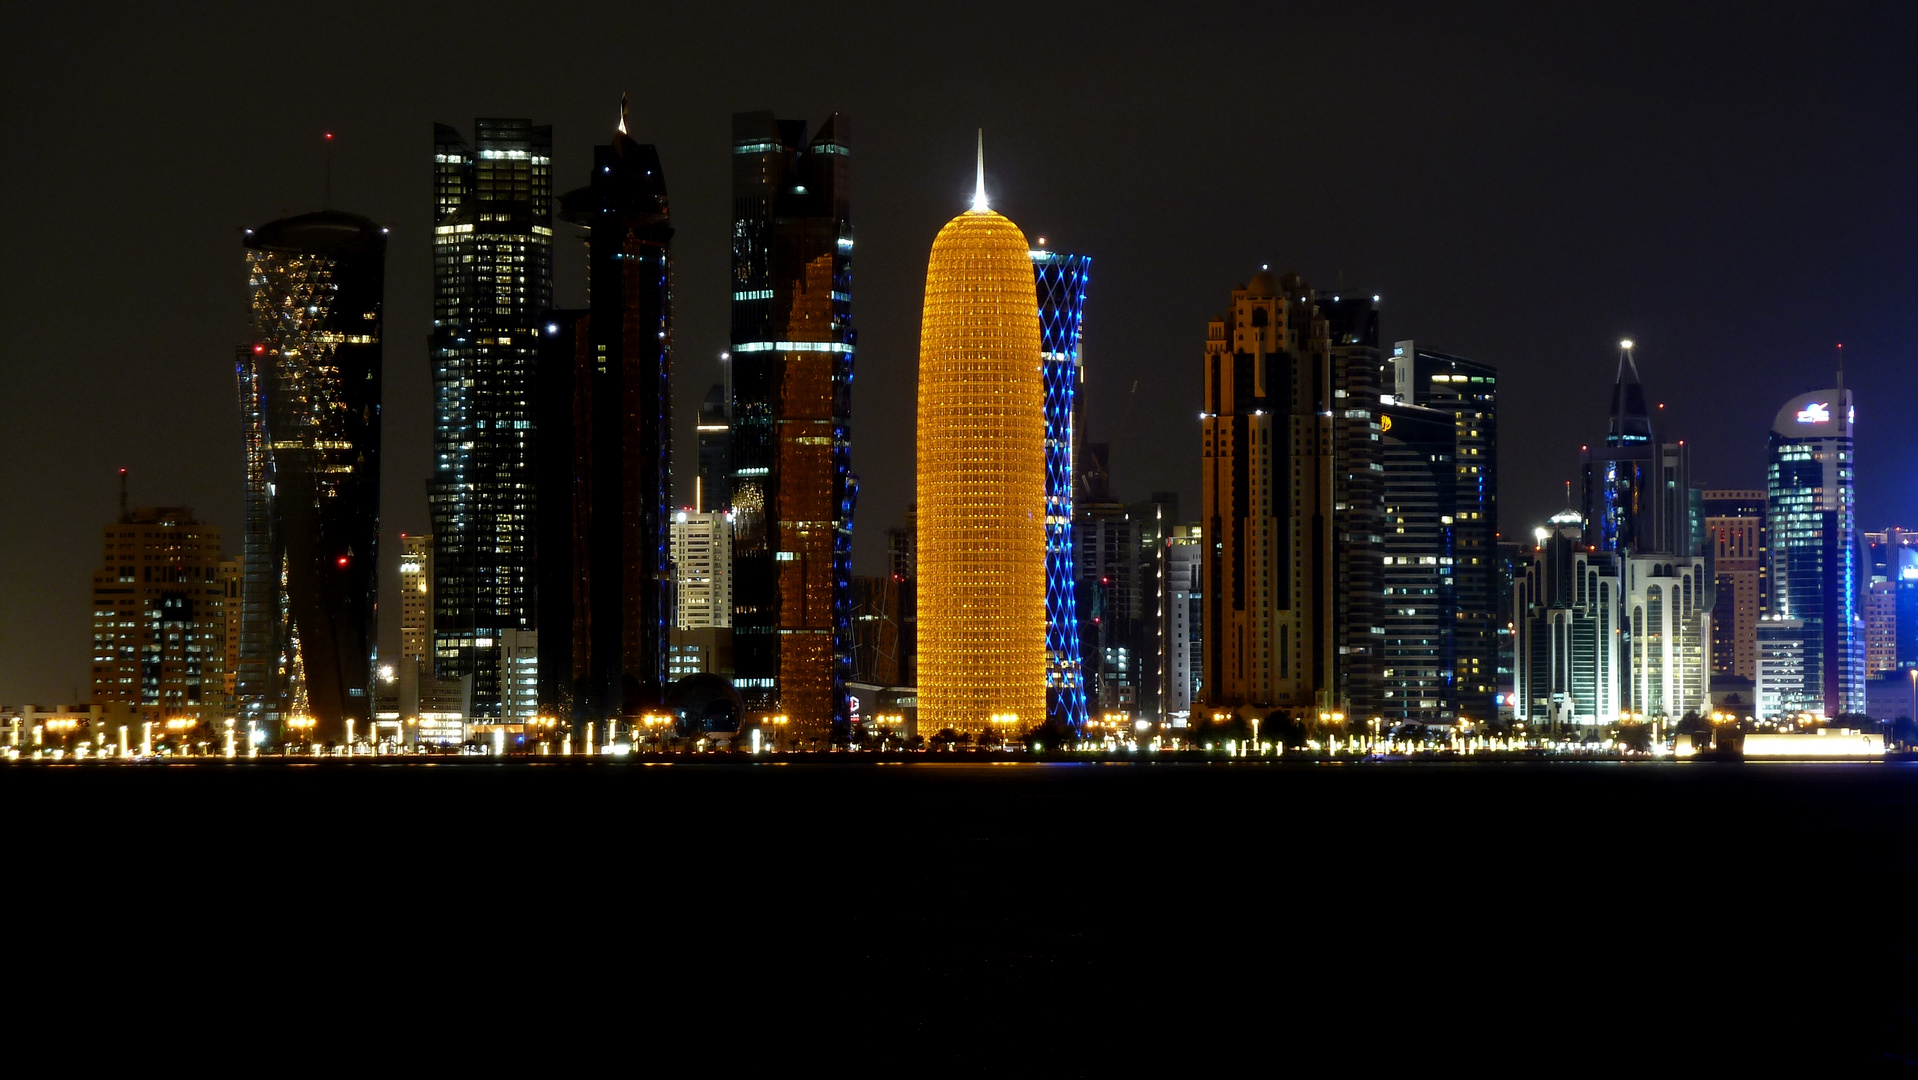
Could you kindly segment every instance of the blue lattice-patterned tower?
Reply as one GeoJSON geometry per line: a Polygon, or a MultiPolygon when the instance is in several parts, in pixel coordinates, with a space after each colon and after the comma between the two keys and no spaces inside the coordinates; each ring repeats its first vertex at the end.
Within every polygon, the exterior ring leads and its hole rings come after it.
{"type": "Polygon", "coordinates": [[[1075,557],[1072,540],[1075,395],[1081,375],[1080,345],[1090,258],[1041,249],[1032,251],[1038,299],[1045,398],[1046,444],[1047,716],[1050,723],[1062,723],[1076,733],[1083,731],[1088,716],[1075,597],[1075,557]]]}

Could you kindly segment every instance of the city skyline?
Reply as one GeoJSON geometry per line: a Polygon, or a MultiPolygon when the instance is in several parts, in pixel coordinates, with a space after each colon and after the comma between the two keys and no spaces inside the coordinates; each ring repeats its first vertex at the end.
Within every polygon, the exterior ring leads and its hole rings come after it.
{"type": "MultiPolygon", "coordinates": [[[[924,117],[863,92],[855,75],[899,71],[891,50],[864,49],[853,72],[799,85],[769,74],[724,88],[688,74],[721,40],[696,20],[670,24],[692,43],[687,60],[635,88],[635,127],[692,186],[711,186],[728,111],[770,103],[803,116],[841,107],[861,120],[861,348],[887,359],[863,365],[853,468],[863,479],[855,568],[874,570],[910,495],[886,449],[904,445],[914,277],[909,257],[961,198],[967,133],[980,120],[996,134],[993,177],[1030,231],[1100,258],[1102,316],[1088,327],[1087,438],[1117,444],[1115,487],[1132,494],[1169,488],[1197,505],[1188,411],[1155,405],[1198,395],[1185,370],[1219,281],[1265,261],[1326,284],[1364,280],[1380,291],[1386,341],[1415,337],[1495,365],[1506,378],[1504,537],[1522,536],[1560,503],[1558,483],[1575,476],[1576,456],[1554,427],[1578,426],[1572,446],[1602,437],[1601,419],[1560,403],[1593,400],[1610,380],[1610,342],[1633,335],[1644,376],[1693,440],[1696,482],[1734,489],[1762,485],[1764,419],[1776,402],[1829,381],[1831,345],[1843,339],[1860,405],[1859,527],[1910,523],[1910,452],[1878,418],[1911,327],[1879,298],[1905,281],[1875,253],[1910,233],[1909,212],[1876,196],[1903,148],[1880,146],[1869,63],[1838,79],[1814,79],[1831,60],[1818,50],[1788,82],[1813,84],[1803,106],[1853,120],[1792,134],[1802,155],[1752,164],[1762,182],[1719,191],[1696,170],[1737,166],[1741,152],[1718,136],[1688,150],[1677,121],[1611,122],[1522,59],[1509,78],[1539,88],[1577,138],[1529,134],[1532,112],[1462,83],[1438,82],[1441,100],[1491,110],[1467,125],[1490,142],[1471,162],[1538,162],[1551,183],[1525,184],[1497,211],[1451,184],[1420,195],[1404,181],[1376,179],[1385,145],[1430,146],[1400,116],[1410,75],[1382,64],[1389,85],[1374,98],[1335,101],[1332,111],[1377,121],[1362,143],[1335,137],[1325,155],[1342,166],[1336,185],[1322,167],[1286,164],[1277,174],[1286,188],[1344,212],[1282,234],[1279,216],[1218,181],[1199,179],[1168,203],[1167,223],[1109,222],[1098,211],[1176,188],[1164,163],[1118,170],[1040,98],[983,92],[924,117]],[[1609,135],[1668,164],[1595,201],[1579,197],[1616,167],[1608,153],[1586,178],[1565,171],[1609,135]],[[1776,327],[1758,298],[1795,287],[1828,301],[1792,308],[1819,313],[1776,327]],[[1678,236],[1713,240],[1751,266],[1693,255],[1666,267],[1678,236]],[[1799,164],[1822,154],[1860,162],[1841,188],[1799,164]],[[1211,230],[1208,198],[1251,229],[1211,230]],[[1572,289],[1571,281],[1631,281],[1631,288],[1572,289]],[[1474,219],[1511,235],[1453,234],[1474,219]],[[1730,196],[1729,209],[1708,207],[1705,192],[1730,196]]],[[[43,274],[12,260],[36,248],[37,221],[9,253],[11,347],[48,363],[8,365],[8,396],[22,411],[17,503],[43,513],[71,512],[89,531],[112,516],[115,469],[129,464],[137,503],[192,506],[234,545],[241,532],[231,396],[211,387],[234,338],[231,227],[332,204],[391,225],[383,546],[401,531],[429,532],[418,484],[426,478],[424,296],[428,233],[417,145],[432,116],[534,115],[555,125],[555,169],[575,175],[622,82],[621,69],[577,73],[546,87],[515,73],[460,74],[433,60],[433,87],[395,75],[372,76],[375,94],[338,80],[267,117],[226,102],[181,117],[183,136],[219,178],[161,230],[180,253],[160,291],[187,322],[133,369],[79,321],[39,317],[58,308],[50,284],[75,293],[91,273],[117,289],[119,268],[55,251],[43,274]],[[64,377],[93,379],[103,405],[126,412],[135,390],[166,409],[47,457],[48,426],[72,420],[55,402],[64,377]],[[337,131],[328,200],[322,130],[337,131]],[[220,117],[217,134],[192,134],[220,117]]],[[[0,593],[38,617],[0,643],[0,682],[22,697],[64,698],[82,670],[86,566],[35,534],[10,539],[0,593]]],[[[723,251],[706,250],[677,267],[682,329],[675,412],[688,433],[724,342],[723,251]]],[[[1676,48],[1599,34],[1573,52],[1587,64],[1606,47],[1620,48],[1636,78],[1577,70],[1629,103],[1670,96],[1740,132],[1759,122],[1660,73],[1676,48]]],[[[1095,81],[1105,106],[1071,113],[1089,132],[1155,115],[1158,82],[1138,92],[1095,81]]],[[[1329,72],[1350,52],[1337,23],[1305,32],[1316,45],[1296,79],[1336,85],[1329,72]]],[[[727,213],[679,199],[674,218],[712,249],[727,213]]],[[[47,106],[26,118],[57,156],[72,108],[38,93],[47,106]]],[[[1698,59],[1714,71],[1785,46],[1747,36],[1698,59]]],[[[71,195],[30,186],[36,200],[82,198],[111,209],[119,196],[83,181],[71,195]]],[[[1464,54],[1493,50],[1512,30],[1444,34],[1464,54]]],[[[691,503],[690,438],[679,435],[675,502],[691,503]]],[[[1086,55],[1128,55],[1144,47],[1096,33],[1086,55]]],[[[116,104],[134,132],[164,95],[116,104]]],[[[1594,28],[1570,19],[1527,27],[1547,40],[1594,28]]],[[[202,72],[151,76],[160,91],[222,77],[202,72]]],[[[1179,146],[1238,130],[1207,118],[1179,146]]],[[[96,91],[49,72],[49,85],[91,102],[96,91]]],[[[556,266],[561,303],[577,302],[580,282],[556,266]]],[[[1403,28],[1380,31],[1386,57],[1409,46],[1403,28]]],[[[1177,35],[1153,47],[1177,53],[1190,45],[1177,35]]],[[[126,44],[108,38],[102,63],[126,44]]]]}

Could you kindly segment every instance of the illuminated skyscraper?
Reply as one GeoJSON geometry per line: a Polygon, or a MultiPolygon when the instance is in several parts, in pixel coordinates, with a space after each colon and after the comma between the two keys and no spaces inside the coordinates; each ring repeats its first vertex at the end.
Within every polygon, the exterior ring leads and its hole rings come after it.
{"type": "Polygon", "coordinates": [[[734,115],[732,293],[732,505],[734,509],[734,683],[751,712],[788,715],[791,738],[823,745],[835,725],[849,720],[844,685],[851,663],[851,535],[858,483],[850,470],[850,408],[856,337],[851,318],[850,140],[848,118],[833,113],[808,140],[805,122],[758,112],[734,115]]]}
{"type": "Polygon", "coordinates": [[[435,404],[434,472],[428,486],[435,541],[435,662],[440,676],[474,675],[472,708],[480,720],[497,714],[499,707],[499,630],[534,626],[533,529],[536,509],[531,448],[535,433],[533,382],[541,313],[552,304],[551,264],[552,224],[551,129],[526,119],[480,119],[475,122],[476,141],[470,146],[452,126],[434,125],[434,311],[430,347],[435,404]]]}
{"type": "Polygon", "coordinates": [[[674,627],[685,629],[711,627],[730,628],[732,624],[732,522],[728,513],[679,510],[671,526],[671,556],[675,569],[676,591],[676,611],[674,627]]]}
{"type": "Polygon", "coordinates": [[[629,138],[624,103],[611,144],[595,147],[589,185],[562,196],[562,217],[585,232],[590,307],[583,312],[551,312],[541,328],[539,470],[544,498],[540,523],[539,608],[542,703],[575,724],[631,721],[663,703],[672,613],[671,522],[671,230],[663,172],[656,148],[629,138]]]}
{"type": "Polygon", "coordinates": [[[365,725],[371,714],[377,629],[382,319],[385,230],[363,217],[325,211],[273,222],[246,234],[253,343],[241,349],[238,367],[246,457],[246,543],[239,692],[246,717],[270,727],[292,714],[312,718],[311,739],[343,740],[347,719],[365,725]]]}
{"type": "Polygon", "coordinates": [[[918,688],[920,731],[1015,734],[1044,718],[1046,674],[1046,413],[1035,280],[1028,242],[1017,226],[986,206],[982,155],[974,206],[942,227],[931,249],[923,315],[918,388],[917,497],[919,595],[918,688]]]}
{"type": "Polygon", "coordinates": [[[1087,718],[1087,701],[1075,596],[1076,576],[1073,540],[1076,394],[1083,377],[1081,350],[1084,305],[1091,258],[1047,250],[1042,247],[1031,251],[1038,299],[1045,398],[1046,444],[1047,720],[1081,731],[1087,718]]]}
{"type": "Polygon", "coordinates": [[[1310,708],[1336,704],[1336,642],[1334,633],[1333,375],[1327,321],[1304,280],[1262,272],[1232,291],[1230,311],[1209,324],[1202,374],[1202,581],[1203,692],[1206,706],[1261,715],[1273,707],[1310,708]]]}
{"type": "MultiPolygon", "coordinates": [[[[1859,606],[1861,580],[1854,500],[1853,401],[1841,386],[1796,396],[1777,413],[1771,432],[1767,490],[1771,620],[1802,625],[1803,675],[1778,695],[1776,711],[1821,713],[1829,717],[1865,710],[1865,636],[1859,606]]],[[[1760,667],[1764,666],[1766,626],[1760,625],[1760,667]]]]}

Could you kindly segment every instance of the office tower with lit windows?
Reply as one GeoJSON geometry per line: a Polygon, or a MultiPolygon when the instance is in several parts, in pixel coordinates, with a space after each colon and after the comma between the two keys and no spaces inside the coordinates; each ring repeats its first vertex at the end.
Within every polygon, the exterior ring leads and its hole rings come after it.
{"type": "Polygon", "coordinates": [[[1373,717],[1382,710],[1384,515],[1385,470],[1381,426],[1382,395],[1392,392],[1379,346],[1379,296],[1319,291],[1315,301],[1327,320],[1333,383],[1332,435],[1333,441],[1334,616],[1337,655],[1335,699],[1350,716],[1373,717]]]}
{"type": "Polygon", "coordinates": [[[1715,598],[1712,613],[1712,639],[1711,674],[1756,680],[1757,623],[1765,608],[1766,493],[1762,490],[1711,489],[1703,492],[1704,522],[1713,565],[1715,598]]]}
{"type": "Polygon", "coordinates": [[[1206,704],[1217,711],[1334,706],[1337,658],[1333,519],[1332,370],[1328,325],[1304,280],[1262,272],[1232,291],[1229,312],[1210,321],[1203,364],[1202,433],[1203,680],[1206,704]]]}
{"type": "Polygon", "coordinates": [[[168,720],[197,722],[199,735],[214,740],[231,704],[226,691],[227,580],[218,528],[196,520],[187,507],[140,508],[124,513],[104,530],[102,568],[93,575],[91,700],[94,704],[123,703],[158,707],[168,720]]]}
{"type": "Polygon", "coordinates": [[[1378,407],[1383,481],[1381,536],[1379,669],[1380,689],[1375,709],[1361,715],[1378,715],[1391,724],[1454,724],[1461,718],[1458,677],[1460,637],[1454,628],[1459,619],[1457,519],[1459,513],[1456,423],[1449,412],[1407,404],[1391,404],[1378,407]]]}
{"type": "Polygon", "coordinates": [[[434,402],[434,469],[428,490],[435,545],[435,665],[441,677],[473,676],[473,710],[483,720],[499,708],[499,630],[534,627],[533,531],[537,510],[532,458],[535,429],[533,384],[542,312],[552,306],[552,225],[551,128],[523,119],[481,118],[470,144],[448,124],[434,126],[434,310],[429,345],[434,402]]]}
{"type": "Polygon", "coordinates": [[[730,395],[724,383],[715,383],[700,406],[696,430],[698,461],[694,509],[700,511],[723,511],[731,507],[732,464],[731,411],[730,395]]]}
{"type": "Polygon", "coordinates": [[[302,738],[342,740],[347,722],[371,719],[377,628],[384,229],[363,217],[324,211],[272,222],[246,233],[252,342],[240,349],[238,371],[246,468],[245,518],[247,528],[238,692],[246,720],[258,720],[269,733],[292,717],[302,738]]]}
{"type": "Polygon", "coordinates": [[[672,623],[671,488],[672,230],[662,166],[655,147],[630,138],[624,103],[611,143],[595,147],[588,185],[561,197],[562,218],[579,229],[585,241],[590,306],[583,311],[551,311],[543,321],[538,369],[540,434],[537,473],[544,498],[539,526],[538,611],[543,706],[577,726],[594,721],[604,733],[662,706],[672,623]]]}
{"type": "Polygon", "coordinates": [[[1044,237],[1031,253],[1038,301],[1046,415],[1047,633],[1048,637],[1047,720],[1070,731],[1082,731],[1087,718],[1087,697],[1075,597],[1077,582],[1074,554],[1074,448],[1076,444],[1077,392],[1083,377],[1081,346],[1084,307],[1091,258],[1046,249],[1044,237]]]}
{"type": "Polygon", "coordinates": [[[671,558],[675,569],[676,591],[676,613],[674,623],[676,628],[732,627],[732,526],[729,513],[680,510],[675,516],[671,529],[671,558]]]}
{"type": "Polygon", "coordinates": [[[1513,618],[1515,646],[1514,720],[1536,732],[1562,732],[1572,727],[1616,724],[1624,707],[1621,695],[1624,659],[1621,642],[1621,597],[1616,558],[1587,544],[1581,515],[1566,509],[1535,531],[1536,543],[1515,584],[1513,618]]]}
{"type": "Polygon", "coordinates": [[[1451,534],[1452,582],[1456,607],[1452,677],[1456,687],[1458,716],[1480,724],[1493,718],[1497,685],[1497,626],[1501,624],[1505,598],[1499,595],[1496,550],[1498,532],[1497,371],[1490,365],[1417,347],[1414,341],[1396,342],[1391,359],[1394,397],[1399,403],[1439,410],[1452,416],[1455,441],[1451,534]]]}
{"type": "Polygon", "coordinates": [[[1035,278],[1027,240],[1015,224],[987,207],[982,153],[973,207],[944,225],[933,243],[927,273],[918,380],[917,487],[919,618],[918,726],[923,731],[1011,737],[1044,721],[1047,655],[1045,396],[1035,278]]]}
{"type": "Polygon", "coordinates": [[[1862,583],[1854,500],[1853,402],[1841,379],[1837,388],[1800,394],[1778,411],[1770,435],[1767,493],[1771,618],[1801,624],[1803,643],[1802,683],[1778,692],[1777,710],[1834,716],[1865,710],[1865,636],[1859,604],[1862,583]]]}
{"type": "Polygon", "coordinates": [[[850,669],[851,533],[858,482],[850,470],[850,411],[856,337],[851,318],[850,138],[848,118],[832,113],[808,139],[805,122],[753,111],[733,117],[732,330],[732,494],[734,512],[734,682],[750,711],[787,715],[793,739],[824,744],[834,727],[849,722],[844,683],[850,669]]]}

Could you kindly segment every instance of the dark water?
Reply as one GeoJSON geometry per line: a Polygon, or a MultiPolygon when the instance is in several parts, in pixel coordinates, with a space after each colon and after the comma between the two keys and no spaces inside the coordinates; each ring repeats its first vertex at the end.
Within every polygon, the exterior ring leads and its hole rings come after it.
{"type": "Polygon", "coordinates": [[[35,912],[84,912],[113,935],[64,939],[67,960],[31,972],[78,994],[119,979],[132,995],[178,994],[189,971],[197,998],[279,1013],[437,1018],[462,1031],[546,1031],[585,1011],[619,1037],[777,1035],[814,1054],[940,1046],[936,1058],[894,1058],[898,1071],[1109,1074],[1165,1065],[1210,1075],[1228,1066],[1496,1066],[1556,1073],[1599,1062],[1662,1072],[1680,1066],[1811,1064],[1840,1075],[1918,1062],[1918,766],[1874,765],[1560,764],[744,765],[458,764],[193,766],[0,770],[0,804],[20,841],[16,894],[35,912]]]}

